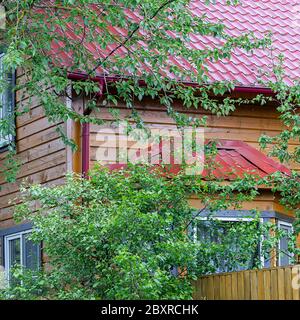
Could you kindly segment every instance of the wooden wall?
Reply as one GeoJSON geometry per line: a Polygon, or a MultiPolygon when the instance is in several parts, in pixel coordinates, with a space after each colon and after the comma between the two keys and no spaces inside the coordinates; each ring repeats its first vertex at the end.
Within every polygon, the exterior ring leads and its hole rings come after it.
{"type": "MultiPolygon", "coordinates": [[[[251,106],[247,105],[238,107],[236,111],[229,116],[225,117],[220,117],[210,114],[204,110],[194,110],[184,111],[178,102],[177,104],[177,110],[199,118],[206,115],[208,118],[208,124],[204,135],[206,139],[222,139],[241,140],[254,147],[259,149],[258,139],[263,134],[267,134],[273,136],[279,133],[282,128],[281,122],[278,118],[278,114],[274,106],[251,106]]],[[[150,100],[146,100],[136,106],[145,123],[157,128],[174,128],[174,122],[166,113],[163,107],[161,107],[155,102],[150,100]]],[[[96,152],[99,147],[104,144],[97,136],[97,132],[101,127],[95,125],[91,125],[91,165],[96,161],[96,152]]],[[[106,120],[113,119],[107,108],[102,107],[98,113],[100,117],[106,120]]],[[[129,115],[129,110],[119,105],[121,118],[123,118],[129,115]]],[[[297,142],[293,141],[289,144],[291,149],[295,148],[297,142]]],[[[300,164],[294,164],[293,169],[300,169],[300,164]]]]}
{"type": "MultiPolygon", "coordinates": [[[[41,183],[46,185],[63,184],[67,165],[66,147],[55,130],[56,124],[49,123],[44,114],[42,108],[34,96],[30,104],[30,112],[17,117],[16,122],[17,157],[22,164],[15,183],[6,183],[2,173],[0,179],[0,230],[11,226],[15,224],[12,218],[13,212],[13,205],[8,202],[19,196],[19,186],[21,181],[25,179],[31,183],[41,183]]],[[[22,109],[27,106],[29,99],[28,94],[17,91],[16,98],[17,108],[22,109]]],[[[26,81],[24,74],[19,72],[17,76],[17,82],[26,81]]],[[[5,153],[0,153],[0,168],[3,168],[3,164],[5,153]]],[[[67,125],[61,123],[58,125],[67,125]]]]}

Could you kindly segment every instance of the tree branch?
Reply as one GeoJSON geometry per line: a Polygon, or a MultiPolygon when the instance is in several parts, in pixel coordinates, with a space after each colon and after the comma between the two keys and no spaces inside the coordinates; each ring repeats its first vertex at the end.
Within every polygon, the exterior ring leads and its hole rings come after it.
{"type": "MultiPolygon", "coordinates": [[[[89,75],[97,70],[100,66],[104,64],[104,62],[108,60],[108,58],[112,55],[119,49],[127,43],[140,28],[140,24],[125,38],[126,39],[122,42],[112,50],[110,52],[103,60],[96,64],[96,65],[89,73],[89,75]]],[[[158,14],[161,11],[168,5],[176,1],[177,0],[168,0],[168,1],[164,3],[150,16],[149,20],[151,20],[155,18],[158,14]]]]}

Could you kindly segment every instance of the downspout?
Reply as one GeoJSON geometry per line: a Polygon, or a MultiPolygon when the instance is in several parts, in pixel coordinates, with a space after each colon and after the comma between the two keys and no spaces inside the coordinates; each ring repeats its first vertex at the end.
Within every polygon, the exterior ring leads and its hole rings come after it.
{"type": "Polygon", "coordinates": [[[83,177],[87,177],[87,174],[89,169],[90,149],[90,143],[89,139],[90,135],[90,124],[88,123],[83,123],[82,126],[82,146],[81,150],[82,162],[82,175],[83,177]]]}
{"type": "MultiPolygon", "coordinates": [[[[81,127],[82,136],[81,139],[81,160],[82,166],[81,165],[82,176],[87,178],[87,174],[89,170],[90,154],[90,123],[86,122],[84,122],[81,127]]],[[[104,78],[102,77],[93,77],[95,78],[90,78],[91,80],[99,83],[99,89],[100,89],[97,95],[97,97],[102,98],[103,94],[104,86],[104,78]]],[[[68,79],[73,80],[84,80],[88,79],[88,77],[82,74],[74,73],[68,73],[68,79]]],[[[86,109],[83,114],[86,116],[90,115],[92,110],[88,109],[86,109]]]]}

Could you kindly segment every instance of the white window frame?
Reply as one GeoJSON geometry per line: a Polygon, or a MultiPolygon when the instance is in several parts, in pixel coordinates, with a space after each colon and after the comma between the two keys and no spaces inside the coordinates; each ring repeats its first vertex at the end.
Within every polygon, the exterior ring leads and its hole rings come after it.
{"type": "Polygon", "coordinates": [[[29,229],[29,230],[18,232],[10,235],[4,236],[4,253],[5,251],[4,258],[4,266],[7,280],[9,281],[10,279],[10,262],[9,241],[17,239],[20,239],[20,262],[21,266],[24,266],[24,256],[23,251],[24,245],[23,241],[24,237],[23,238],[24,235],[32,232],[32,229],[29,229]]]}
{"type": "MultiPolygon", "coordinates": [[[[281,225],[282,226],[283,226],[291,228],[291,232],[295,231],[293,229],[293,224],[288,222],[283,221],[278,219],[277,225],[279,230],[281,225]]],[[[279,238],[278,245],[278,261],[277,265],[280,266],[282,266],[280,262],[280,254],[281,250],[280,245],[280,240],[279,238]]],[[[290,260],[292,259],[293,255],[293,253],[289,259],[290,260]]]]}
{"type": "MultiPolygon", "coordinates": [[[[255,220],[253,219],[255,218],[236,217],[213,217],[210,219],[215,220],[233,222],[247,222],[255,220]]],[[[260,244],[260,254],[259,252],[260,257],[260,261],[263,267],[264,267],[265,263],[264,257],[261,253],[261,248],[263,239],[262,237],[260,244]]],[[[196,243],[197,239],[197,226],[196,224],[193,228],[193,234],[194,240],[196,243]]],[[[196,220],[208,220],[208,217],[196,217],[195,221],[196,220]]],[[[264,223],[263,218],[261,218],[259,219],[260,223],[264,223]]]]}

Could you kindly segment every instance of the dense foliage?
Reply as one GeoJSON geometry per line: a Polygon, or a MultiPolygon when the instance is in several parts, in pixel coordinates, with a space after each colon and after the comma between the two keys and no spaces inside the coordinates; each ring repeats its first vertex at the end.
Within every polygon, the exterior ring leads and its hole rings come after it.
{"type": "MultiPolygon", "coordinates": [[[[37,185],[23,189],[23,203],[17,206],[18,219],[28,219],[34,222],[35,230],[31,238],[37,241],[43,241],[44,251],[50,262],[50,268],[45,268],[39,272],[15,270],[14,276],[17,281],[1,294],[3,298],[18,299],[190,299],[193,288],[191,281],[201,275],[222,269],[226,271],[234,270],[238,266],[244,268],[261,266],[257,250],[267,253],[276,243],[276,237],[270,237],[271,225],[259,224],[258,216],[252,215],[253,221],[229,226],[226,233],[222,232],[220,224],[209,218],[205,220],[197,220],[203,212],[228,207],[231,201],[223,201],[228,197],[210,183],[181,174],[172,177],[162,174],[162,169],[145,166],[130,165],[127,169],[110,172],[106,167],[99,167],[91,172],[89,180],[70,175],[65,186],[47,188],[37,185]],[[212,195],[216,198],[199,211],[192,208],[187,200],[195,191],[205,203],[212,195]],[[196,220],[198,224],[208,223],[212,238],[218,233],[217,241],[199,236],[193,232],[196,220]],[[32,213],[32,202],[37,203],[36,211],[32,213]],[[262,234],[265,239],[260,250],[262,234]]],[[[233,198],[238,188],[234,186],[231,196],[233,198]]]]}

